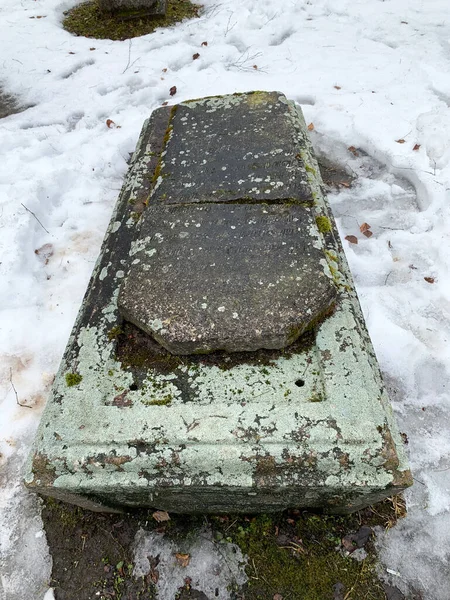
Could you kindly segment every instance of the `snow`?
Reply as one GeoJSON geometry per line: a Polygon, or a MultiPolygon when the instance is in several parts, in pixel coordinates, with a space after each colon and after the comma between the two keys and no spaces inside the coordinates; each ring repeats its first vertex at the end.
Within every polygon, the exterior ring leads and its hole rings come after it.
{"type": "Polygon", "coordinates": [[[224,541],[219,542],[214,539],[210,528],[204,527],[184,539],[172,540],[165,535],[152,531],[147,531],[141,528],[136,535],[134,545],[134,566],[133,576],[142,577],[152,572],[152,564],[158,575],[156,585],[159,598],[164,599],[175,598],[179,589],[183,587],[187,579],[191,580],[192,589],[200,590],[209,598],[216,598],[220,600],[229,600],[231,596],[230,590],[235,589],[236,585],[240,586],[246,583],[248,579],[244,571],[246,561],[237,545],[224,541]]]}
{"type": "Polygon", "coordinates": [[[408,435],[410,460],[416,482],[407,495],[408,517],[378,540],[384,573],[400,588],[421,590],[427,600],[448,600],[450,531],[450,284],[449,269],[450,195],[450,18],[447,0],[281,0],[275,3],[268,0],[205,0],[201,18],[132,41],[116,42],[73,37],[61,28],[62,13],[76,1],[36,0],[3,0],[0,8],[1,88],[32,108],[0,120],[2,159],[0,166],[1,236],[0,421],[0,574],[5,599],[44,598],[52,567],[41,525],[39,501],[23,489],[19,480],[45,400],[89,279],[113,207],[144,119],[163,102],[255,89],[279,90],[302,105],[307,122],[315,124],[311,136],[317,152],[359,176],[355,187],[329,195],[342,237],[356,234],[359,244],[344,243],[365,315],[401,430],[408,435]],[[363,221],[369,223],[374,236],[366,239],[358,230],[363,221]],[[177,96],[170,98],[170,87],[177,86],[177,96]],[[106,127],[107,118],[120,127],[106,127]],[[355,146],[358,157],[347,150],[355,146]]]}

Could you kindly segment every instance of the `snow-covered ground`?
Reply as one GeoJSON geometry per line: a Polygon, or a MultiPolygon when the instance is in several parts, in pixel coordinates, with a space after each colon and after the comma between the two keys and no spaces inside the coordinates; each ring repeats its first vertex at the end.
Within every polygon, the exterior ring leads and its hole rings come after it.
{"type": "Polygon", "coordinates": [[[356,234],[359,244],[344,243],[368,325],[400,425],[409,438],[410,460],[417,483],[407,494],[409,515],[380,540],[381,558],[398,588],[422,590],[424,600],[448,600],[450,596],[450,127],[450,4],[445,0],[205,0],[201,18],[132,41],[116,42],[73,37],[61,28],[62,12],[76,3],[72,0],[2,0],[0,11],[0,86],[32,108],[0,120],[0,276],[0,388],[0,598],[43,599],[51,568],[37,500],[23,489],[19,479],[46,397],[94,265],[104,233],[144,119],[163,102],[254,89],[279,90],[302,105],[317,153],[339,163],[359,176],[355,187],[329,196],[343,237],[356,234]],[[358,228],[367,221],[374,235],[367,239],[358,228]],[[170,87],[177,86],[176,97],[169,96],[170,87]],[[120,127],[106,127],[107,118],[120,127]]]}

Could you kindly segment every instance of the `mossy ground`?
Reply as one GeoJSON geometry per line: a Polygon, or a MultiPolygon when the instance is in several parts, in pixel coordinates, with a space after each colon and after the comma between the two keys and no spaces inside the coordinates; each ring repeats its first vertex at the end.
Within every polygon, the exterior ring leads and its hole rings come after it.
{"type": "MultiPolygon", "coordinates": [[[[398,518],[404,515],[404,503],[399,496],[348,516],[323,516],[299,510],[294,510],[272,515],[246,516],[220,516],[190,517],[173,515],[170,521],[159,523],[152,518],[152,511],[140,510],[125,514],[98,514],[49,499],[44,500],[43,519],[53,561],[52,583],[56,600],[81,600],[114,598],[118,600],[133,599],[151,600],[157,597],[151,577],[135,580],[132,576],[133,562],[132,545],[138,528],[154,529],[176,539],[188,536],[206,524],[210,526],[217,541],[225,540],[236,543],[249,558],[246,570],[249,580],[243,589],[233,592],[232,600],[272,600],[277,593],[285,600],[386,600],[385,588],[376,575],[376,556],[372,542],[368,541],[364,547],[369,556],[360,563],[343,552],[342,541],[345,536],[360,529],[362,525],[388,527],[394,526],[398,518]]],[[[179,589],[179,599],[204,598],[199,592],[188,587],[179,589]]]]}
{"type": "Polygon", "coordinates": [[[65,13],[65,18],[62,26],[68,31],[78,36],[100,39],[123,40],[148,34],[161,27],[169,27],[187,18],[199,17],[200,6],[192,3],[188,0],[168,0],[167,11],[164,16],[140,16],[134,11],[127,12],[123,11],[117,15],[109,15],[101,12],[96,1],[94,0],[76,6],[65,13]]]}

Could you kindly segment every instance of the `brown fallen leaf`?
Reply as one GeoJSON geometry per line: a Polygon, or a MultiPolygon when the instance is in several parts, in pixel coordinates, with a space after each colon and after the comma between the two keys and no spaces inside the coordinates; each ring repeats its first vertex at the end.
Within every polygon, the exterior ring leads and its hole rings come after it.
{"type": "Polygon", "coordinates": [[[173,96],[177,93],[177,88],[176,86],[172,86],[169,91],[170,95],[173,96]]]}
{"type": "Polygon", "coordinates": [[[165,511],[155,511],[152,515],[153,518],[158,522],[163,522],[171,520],[169,514],[165,511]]]}
{"type": "Polygon", "coordinates": [[[314,129],[314,124],[311,122],[307,127],[308,131],[313,131],[314,129]]]}
{"type": "Polygon", "coordinates": [[[90,47],[89,50],[92,51],[96,50],[96,48],[94,47],[90,47]]]}
{"type": "Polygon", "coordinates": [[[405,142],[405,141],[402,137],[401,139],[394,140],[397,142],[395,143],[404,144],[405,142]]]}
{"type": "Polygon", "coordinates": [[[255,64],[254,66],[253,64],[253,69],[257,70],[258,68],[259,67],[255,64]]]}
{"type": "Polygon", "coordinates": [[[54,248],[52,244],[51,243],[47,243],[45,244],[39,248],[34,250],[34,252],[44,263],[46,266],[48,263],[50,258],[53,256],[54,252],[54,248]]]}
{"type": "Polygon", "coordinates": [[[357,157],[358,155],[359,157],[359,154],[354,146],[350,146],[349,148],[348,146],[348,149],[353,155],[357,157]]]}
{"type": "Polygon", "coordinates": [[[166,101],[162,103],[162,106],[167,106],[168,104],[168,102],[166,101]]]}
{"type": "Polygon", "coordinates": [[[363,233],[369,230],[370,230],[371,226],[368,223],[364,222],[361,226],[360,224],[360,229],[361,233],[363,233]]]}
{"type": "Polygon", "coordinates": [[[167,68],[163,68],[162,71],[164,73],[166,73],[168,69],[167,68]]]}
{"type": "Polygon", "coordinates": [[[107,119],[106,122],[107,127],[109,128],[113,128],[115,126],[115,122],[113,120],[109,119],[107,119]]]}
{"type": "Polygon", "coordinates": [[[341,86],[335,85],[334,88],[338,90],[342,89],[341,88],[341,86]]]}
{"type": "Polygon", "coordinates": [[[413,151],[418,151],[420,149],[421,145],[416,143],[413,148],[413,151]]]}
{"type": "Polygon", "coordinates": [[[367,230],[363,232],[363,235],[368,238],[372,237],[373,234],[374,233],[369,230],[367,230]]]}
{"type": "Polygon", "coordinates": [[[188,566],[190,561],[190,554],[176,553],[175,556],[177,560],[177,561],[180,565],[180,566],[184,567],[184,568],[188,566]]]}
{"type": "Polygon", "coordinates": [[[208,46],[208,42],[206,41],[205,41],[201,43],[201,46],[208,46]]]}
{"type": "Polygon", "coordinates": [[[76,52],[70,51],[69,50],[68,54],[74,55],[75,53],[76,52]]]}
{"type": "Polygon", "coordinates": [[[349,236],[345,236],[345,239],[351,243],[354,244],[358,244],[358,239],[353,235],[347,235],[349,236]]]}
{"type": "Polygon", "coordinates": [[[192,57],[194,61],[195,60],[197,59],[201,56],[200,55],[199,53],[194,53],[192,57]]]}
{"type": "Polygon", "coordinates": [[[431,284],[433,284],[435,282],[435,278],[431,277],[424,277],[424,280],[431,284]]]}

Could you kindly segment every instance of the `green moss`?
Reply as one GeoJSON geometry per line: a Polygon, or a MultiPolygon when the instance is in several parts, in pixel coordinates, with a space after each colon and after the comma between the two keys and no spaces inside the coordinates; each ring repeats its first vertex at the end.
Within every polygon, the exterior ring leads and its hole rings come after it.
{"type": "Polygon", "coordinates": [[[151,406],[165,406],[169,405],[172,401],[174,397],[170,394],[168,394],[168,395],[161,399],[157,399],[145,402],[146,405],[151,406]]]}
{"type": "Polygon", "coordinates": [[[236,519],[224,529],[226,539],[238,544],[244,554],[248,556],[247,572],[249,581],[244,591],[246,600],[265,600],[279,594],[285,599],[320,600],[330,600],[333,596],[333,588],[338,581],[344,586],[346,598],[358,599],[369,598],[373,600],[385,600],[385,595],[382,586],[376,576],[376,559],[370,541],[365,548],[371,552],[364,561],[359,562],[338,551],[342,538],[352,531],[358,530],[361,524],[357,521],[360,516],[336,517],[314,515],[297,511],[297,516],[279,515],[270,516],[266,515],[236,519]]]}
{"type": "Polygon", "coordinates": [[[192,3],[188,0],[168,0],[166,16],[143,16],[138,12],[132,10],[119,12],[121,14],[111,15],[102,13],[96,1],[94,0],[79,5],[66,12],[63,27],[68,31],[78,36],[101,39],[123,40],[152,33],[156,28],[169,27],[188,18],[198,17],[200,6],[192,3]]]}
{"type": "Polygon", "coordinates": [[[316,217],[316,222],[319,232],[323,234],[327,233],[332,231],[332,226],[329,218],[325,216],[321,215],[316,217]]]}
{"type": "Polygon", "coordinates": [[[316,169],[307,164],[305,164],[305,170],[310,173],[314,175],[315,177],[316,173],[316,169]]]}
{"type": "Polygon", "coordinates": [[[75,386],[81,383],[82,379],[82,376],[78,373],[74,372],[76,373],[66,373],[65,378],[67,386],[70,387],[75,386]]]}
{"type": "Polygon", "coordinates": [[[107,335],[110,342],[118,338],[120,334],[122,334],[123,333],[121,327],[119,326],[113,326],[109,331],[107,335]]]}

